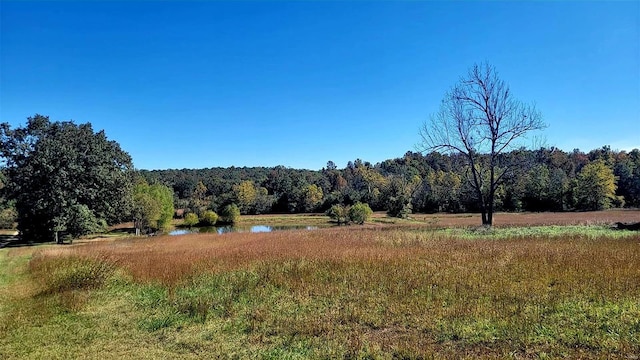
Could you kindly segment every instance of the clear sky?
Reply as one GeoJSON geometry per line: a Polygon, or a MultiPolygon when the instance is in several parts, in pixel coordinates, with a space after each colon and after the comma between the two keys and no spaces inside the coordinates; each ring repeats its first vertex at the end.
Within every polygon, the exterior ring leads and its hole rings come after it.
{"type": "Polygon", "coordinates": [[[330,159],[340,167],[357,158],[374,163],[403,155],[419,142],[418,128],[437,109],[445,92],[475,63],[486,61],[493,64],[519,100],[536,103],[549,127],[544,131],[545,145],[586,151],[608,145],[617,150],[640,148],[640,2],[443,2],[285,1],[103,2],[1,2],[0,7],[0,122],[23,125],[27,117],[39,113],[57,120],[91,122],[96,130],[102,129],[132,155],[136,168],[149,169],[284,165],[295,168],[321,169],[330,159]]]}

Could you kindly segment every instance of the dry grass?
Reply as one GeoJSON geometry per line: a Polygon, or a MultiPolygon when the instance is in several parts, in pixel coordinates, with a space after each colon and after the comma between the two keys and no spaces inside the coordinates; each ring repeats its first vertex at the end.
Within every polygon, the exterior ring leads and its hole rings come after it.
{"type": "MultiPolygon", "coordinates": [[[[532,213],[498,213],[494,214],[494,226],[499,227],[528,226],[569,225],[608,225],[617,222],[640,222],[640,210],[632,209],[616,209],[612,210],[588,212],[532,213]]],[[[462,227],[479,226],[481,222],[480,214],[416,214],[411,217],[418,221],[424,222],[435,226],[446,227],[462,227]]]]}
{"type": "MultiPolygon", "coordinates": [[[[4,327],[8,342],[0,347],[7,357],[68,357],[75,349],[90,357],[265,358],[608,358],[632,359],[640,353],[640,233],[610,232],[597,227],[544,231],[533,237],[530,230],[497,229],[495,233],[432,231],[427,224],[406,227],[379,225],[265,233],[198,234],[132,239],[48,248],[38,252],[28,264],[37,289],[27,305],[12,304],[7,312],[14,330],[4,327]],[[75,329],[66,341],[48,334],[58,329],[75,329]],[[36,336],[48,345],[39,347],[36,336]]],[[[549,223],[601,223],[625,220],[626,212],[602,212],[581,218],[548,219],[549,223]]],[[[538,219],[538,214],[525,214],[526,221],[538,219]]]]}

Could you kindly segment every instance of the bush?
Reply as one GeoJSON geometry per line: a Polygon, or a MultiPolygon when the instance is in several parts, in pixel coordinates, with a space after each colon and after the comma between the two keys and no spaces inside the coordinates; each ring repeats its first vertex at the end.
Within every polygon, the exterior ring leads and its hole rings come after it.
{"type": "Polygon", "coordinates": [[[183,223],[183,225],[190,227],[195,225],[198,224],[199,220],[197,215],[194,213],[188,213],[187,215],[186,213],[183,223]]]}
{"type": "Polygon", "coordinates": [[[11,229],[15,228],[15,223],[17,220],[17,213],[14,207],[8,207],[8,208],[0,210],[0,228],[3,229],[11,229]]]}
{"type": "Polygon", "coordinates": [[[86,205],[80,204],[75,204],[69,207],[67,222],[67,231],[72,238],[78,238],[84,235],[95,233],[105,232],[107,229],[107,225],[105,221],[101,219],[97,219],[93,212],[86,205]]]}
{"type": "Polygon", "coordinates": [[[237,205],[235,204],[229,204],[224,207],[220,213],[220,214],[219,218],[221,222],[231,224],[235,223],[239,220],[240,216],[240,211],[237,205]]]}
{"type": "Polygon", "coordinates": [[[334,204],[325,214],[335,221],[337,221],[338,225],[343,224],[347,224],[349,221],[349,206],[345,206],[338,204],[334,204]]]}
{"type": "Polygon", "coordinates": [[[373,212],[367,203],[360,203],[358,202],[349,209],[348,214],[349,220],[354,223],[363,225],[365,221],[369,220],[373,212]]]}
{"type": "Polygon", "coordinates": [[[200,220],[203,225],[211,226],[215,225],[218,219],[218,214],[213,211],[209,210],[206,210],[202,215],[200,220]]]}

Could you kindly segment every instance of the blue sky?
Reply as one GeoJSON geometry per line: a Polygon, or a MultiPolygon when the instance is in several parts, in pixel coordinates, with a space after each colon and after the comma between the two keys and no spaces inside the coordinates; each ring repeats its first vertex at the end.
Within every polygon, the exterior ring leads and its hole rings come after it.
{"type": "Polygon", "coordinates": [[[132,155],[136,168],[148,169],[283,165],[296,168],[320,169],[330,159],[340,167],[357,158],[373,163],[401,156],[419,142],[418,128],[436,111],[445,92],[475,63],[486,61],[493,64],[519,100],[536,103],[549,127],[542,133],[547,146],[588,151],[608,144],[614,149],[640,148],[640,2],[370,2],[272,1],[212,2],[124,2],[11,2],[1,1],[0,6],[0,122],[24,124],[27,117],[39,112],[56,120],[90,122],[132,155]]]}

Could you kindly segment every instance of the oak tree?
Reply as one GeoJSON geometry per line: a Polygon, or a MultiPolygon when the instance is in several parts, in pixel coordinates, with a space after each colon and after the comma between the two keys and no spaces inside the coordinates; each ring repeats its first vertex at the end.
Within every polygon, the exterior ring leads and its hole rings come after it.
{"type": "Polygon", "coordinates": [[[18,228],[25,241],[62,241],[58,234],[62,232],[77,236],[99,229],[106,223],[112,224],[124,219],[131,210],[131,181],[133,168],[130,155],[122,150],[117,142],[108,140],[104,131],[94,132],[90,123],[76,124],[70,121],[51,122],[47,116],[37,115],[28,118],[26,126],[13,128],[7,123],[0,124],[0,157],[3,162],[8,196],[14,200],[17,213],[18,228]]]}

